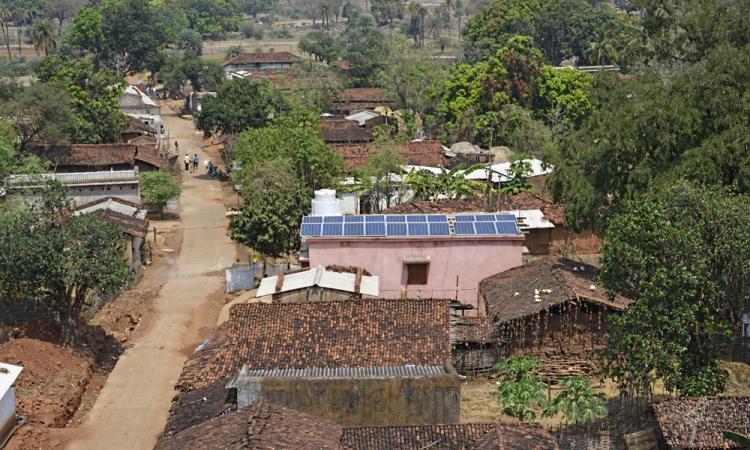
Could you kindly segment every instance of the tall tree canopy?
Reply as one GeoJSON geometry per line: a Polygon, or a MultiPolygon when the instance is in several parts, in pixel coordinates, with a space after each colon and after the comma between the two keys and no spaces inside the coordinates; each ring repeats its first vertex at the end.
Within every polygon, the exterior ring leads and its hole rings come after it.
{"type": "Polygon", "coordinates": [[[667,389],[688,396],[715,395],[723,391],[727,380],[726,373],[718,367],[717,361],[725,355],[733,332],[750,297],[750,199],[746,196],[715,190],[701,189],[681,184],[666,193],[660,200],[642,196],[627,202],[609,224],[604,251],[602,278],[608,288],[637,300],[624,314],[616,318],[609,331],[608,346],[605,356],[607,374],[615,379],[623,391],[631,394],[650,393],[654,379],[662,379],[667,389]]]}

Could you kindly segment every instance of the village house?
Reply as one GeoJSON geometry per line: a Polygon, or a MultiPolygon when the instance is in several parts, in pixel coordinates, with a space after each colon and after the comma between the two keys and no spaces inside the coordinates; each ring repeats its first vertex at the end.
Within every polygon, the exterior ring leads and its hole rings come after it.
{"type": "Polygon", "coordinates": [[[742,446],[725,438],[722,432],[729,431],[748,436],[750,432],[750,397],[685,397],[660,400],[653,405],[659,431],[668,448],[686,450],[711,450],[742,448],[742,446]]]}
{"type": "Polygon", "coordinates": [[[442,167],[444,163],[444,149],[442,145],[439,141],[430,140],[426,141],[419,141],[384,143],[371,143],[367,144],[357,143],[338,144],[334,146],[341,154],[344,160],[345,168],[348,172],[364,168],[367,164],[368,160],[379,151],[387,147],[392,149],[403,155],[408,165],[419,166],[442,167]]]}
{"type": "Polygon", "coordinates": [[[223,62],[222,65],[227,75],[233,72],[242,71],[240,70],[251,72],[259,70],[287,70],[292,68],[303,59],[298,56],[289,52],[258,52],[254,53],[246,53],[230,59],[223,62]]]}
{"type": "Polygon", "coordinates": [[[596,281],[598,270],[587,264],[561,258],[544,258],[525,265],[501,272],[482,280],[480,286],[479,315],[487,317],[493,323],[492,338],[501,348],[500,357],[515,355],[530,355],[540,360],[544,366],[545,373],[553,378],[588,374],[594,369],[591,364],[593,351],[605,343],[609,315],[619,313],[628,307],[632,301],[619,296],[611,297],[607,290],[596,281]]]}
{"type": "Polygon", "coordinates": [[[232,306],[229,319],[217,328],[213,336],[189,358],[176,386],[187,395],[192,391],[213,390],[212,406],[234,402],[239,409],[247,407],[260,398],[345,425],[457,423],[459,418],[459,378],[450,363],[450,329],[449,300],[417,299],[364,299],[298,303],[245,303],[232,306]],[[226,388],[223,392],[215,383],[226,388]]]}
{"type": "Polygon", "coordinates": [[[147,125],[144,121],[133,117],[127,116],[127,125],[120,133],[120,142],[128,142],[132,139],[143,136],[155,137],[157,133],[152,126],[147,125]]]}
{"type": "Polygon", "coordinates": [[[12,431],[16,425],[16,399],[14,385],[23,368],[21,367],[4,363],[0,363],[0,449],[4,446],[12,431]]]}
{"type": "Polygon", "coordinates": [[[206,418],[201,422],[164,436],[158,443],[154,450],[181,450],[187,448],[255,449],[268,448],[300,448],[338,450],[393,450],[454,449],[553,450],[557,448],[554,438],[539,425],[520,423],[505,424],[497,423],[482,423],[365,427],[343,427],[321,418],[295,411],[259,398],[247,408],[206,418]]]}
{"type": "Polygon", "coordinates": [[[410,202],[394,206],[383,212],[390,214],[439,214],[483,212],[511,212],[517,216],[522,229],[526,236],[526,246],[529,254],[535,256],[548,255],[569,257],[601,254],[601,241],[598,235],[589,230],[576,232],[567,227],[564,219],[565,205],[551,202],[532,192],[522,192],[511,196],[503,196],[493,200],[489,206],[485,198],[445,199],[441,200],[410,202]]]}
{"type": "Polygon", "coordinates": [[[10,175],[6,177],[5,184],[9,194],[21,195],[33,202],[39,199],[43,190],[49,181],[56,181],[65,185],[68,189],[67,194],[76,205],[80,205],[110,197],[115,197],[133,203],[141,204],[138,168],[133,170],[107,171],[71,173],[51,173],[35,175],[10,175]]]}
{"type": "Polygon", "coordinates": [[[366,128],[372,130],[376,126],[381,125],[386,123],[387,117],[376,111],[370,110],[361,110],[345,117],[346,120],[356,122],[358,126],[366,128]]]}
{"type": "Polygon", "coordinates": [[[344,265],[361,267],[379,278],[381,296],[386,298],[413,297],[430,297],[453,298],[476,307],[479,282],[490,275],[521,265],[523,261],[524,237],[513,214],[467,214],[453,215],[437,214],[433,215],[386,215],[310,216],[303,218],[301,233],[304,240],[300,260],[312,266],[344,265]]]}
{"type": "Polygon", "coordinates": [[[343,144],[359,144],[371,142],[375,139],[374,135],[370,129],[359,126],[358,122],[348,120],[338,117],[324,117],[322,121],[322,127],[320,133],[321,138],[328,144],[334,145],[343,144]]]}
{"type": "Polygon", "coordinates": [[[124,251],[124,256],[129,265],[137,274],[141,274],[142,266],[146,263],[144,252],[145,243],[148,232],[149,223],[146,217],[147,212],[137,204],[114,197],[107,197],[85,204],[79,205],[74,214],[94,214],[103,220],[118,226],[122,231],[126,244],[124,251]]]}
{"type": "Polygon", "coordinates": [[[378,277],[371,276],[365,271],[358,269],[353,271],[330,270],[321,266],[313,268],[289,273],[283,273],[262,279],[255,296],[261,301],[268,300],[285,303],[298,303],[316,301],[324,301],[354,299],[360,299],[364,296],[376,298],[379,294],[378,286],[379,282],[378,277]]]}
{"type": "Polygon", "coordinates": [[[137,87],[132,85],[127,87],[123,93],[119,96],[118,101],[121,112],[126,115],[133,116],[160,116],[160,108],[155,101],[137,87]]]}
{"type": "MultiPolygon", "coordinates": [[[[159,170],[168,167],[168,162],[153,145],[138,145],[130,143],[126,144],[80,144],[45,146],[40,146],[32,150],[34,154],[50,163],[54,172],[58,173],[77,172],[119,171],[136,169],[140,172],[159,170]]],[[[142,139],[151,139],[146,137],[142,139]]]]}
{"type": "Polygon", "coordinates": [[[381,88],[349,88],[337,93],[335,97],[334,108],[334,112],[337,114],[349,115],[362,110],[373,110],[379,107],[393,108],[397,105],[389,96],[386,90],[381,88]]]}

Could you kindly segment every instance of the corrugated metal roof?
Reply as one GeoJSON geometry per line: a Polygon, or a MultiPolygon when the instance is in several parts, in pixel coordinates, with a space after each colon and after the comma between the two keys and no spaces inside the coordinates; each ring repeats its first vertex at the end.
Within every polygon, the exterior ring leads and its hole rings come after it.
{"type": "Polygon", "coordinates": [[[7,391],[11,388],[22,371],[23,367],[18,366],[4,363],[0,363],[0,398],[3,398],[7,391]]]}
{"type": "Polygon", "coordinates": [[[291,378],[329,378],[334,379],[357,378],[411,377],[428,376],[437,376],[447,374],[443,366],[427,366],[408,365],[404,366],[357,368],[318,368],[296,369],[280,369],[248,370],[245,365],[228,383],[226,388],[241,388],[243,385],[257,383],[258,379],[266,377],[291,378]]]}
{"type": "Polygon", "coordinates": [[[547,219],[542,211],[538,209],[533,209],[529,210],[518,210],[502,211],[506,213],[513,214],[518,220],[519,225],[521,229],[543,229],[554,228],[554,224],[547,219]]]}
{"type": "MultiPolygon", "coordinates": [[[[281,289],[277,292],[275,288],[278,281],[278,275],[262,279],[255,297],[262,297],[276,293],[282,293],[317,286],[323,288],[355,293],[356,273],[335,272],[326,270],[321,266],[305,271],[284,275],[283,282],[281,289]]],[[[379,295],[379,280],[377,276],[368,276],[362,275],[360,283],[360,294],[376,297],[379,295]]]]}
{"type": "MultiPolygon", "coordinates": [[[[77,215],[89,213],[101,210],[110,210],[132,217],[137,217],[138,215],[139,209],[133,206],[122,203],[112,198],[105,201],[75,211],[74,215],[77,215]]],[[[143,218],[142,216],[137,218],[143,218]]]]}

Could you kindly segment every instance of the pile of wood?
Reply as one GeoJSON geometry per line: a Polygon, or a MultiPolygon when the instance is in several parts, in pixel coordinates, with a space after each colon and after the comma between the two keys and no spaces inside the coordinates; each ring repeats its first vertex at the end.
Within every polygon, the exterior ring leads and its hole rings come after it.
{"type": "Polygon", "coordinates": [[[537,373],[543,377],[551,381],[555,381],[560,379],[578,376],[588,376],[592,374],[595,368],[590,360],[570,358],[563,357],[556,355],[557,356],[541,357],[539,359],[543,365],[537,373]]]}

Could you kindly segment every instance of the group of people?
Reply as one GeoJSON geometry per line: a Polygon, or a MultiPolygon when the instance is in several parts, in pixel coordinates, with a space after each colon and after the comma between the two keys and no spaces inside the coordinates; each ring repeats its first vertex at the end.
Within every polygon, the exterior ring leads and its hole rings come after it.
{"type": "Polygon", "coordinates": [[[194,172],[198,171],[200,159],[197,153],[191,158],[186,152],[184,159],[184,163],[185,171],[194,172]]]}

